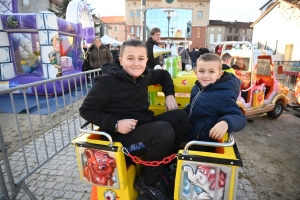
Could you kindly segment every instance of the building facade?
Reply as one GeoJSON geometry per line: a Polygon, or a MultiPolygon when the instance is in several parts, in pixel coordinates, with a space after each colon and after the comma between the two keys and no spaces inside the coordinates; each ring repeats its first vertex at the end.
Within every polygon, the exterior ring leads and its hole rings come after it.
{"type": "MultiPolygon", "coordinates": [[[[209,20],[210,0],[147,0],[145,9],[146,11],[146,38],[149,37],[149,32],[153,27],[157,27],[161,29],[162,43],[175,43],[191,41],[191,48],[197,48],[206,44],[206,31],[209,20]]],[[[125,0],[125,4],[126,34],[134,33],[137,38],[142,39],[142,27],[143,13],[141,9],[141,0],[125,0]]]]}
{"type": "Polygon", "coordinates": [[[125,23],[125,17],[123,16],[112,16],[108,17],[101,17],[100,20],[106,24],[110,26],[109,27],[108,29],[106,25],[104,28],[104,32],[110,37],[116,40],[123,42],[126,40],[127,35],[125,23]]]}
{"type": "Polygon", "coordinates": [[[253,42],[256,47],[273,51],[275,61],[283,61],[281,60],[291,61],[300,60],[300,42],[299,38],[300,32],[300,3],[296,4],[292,3],[297,1],[287,0],[278,0],[268,8],[251,26],[253,29],[253,42]]]}
{"type": "Polygon", "coordinates": [[[211,50],[215,48],[218,42],[231,41],[252,41],[253,28],[250,26],[253,22],[239,22],[237,21],[231,22],[219,20],[209,20],[209,24],[207,30],[207,41],[206,46],[211,50]]]}

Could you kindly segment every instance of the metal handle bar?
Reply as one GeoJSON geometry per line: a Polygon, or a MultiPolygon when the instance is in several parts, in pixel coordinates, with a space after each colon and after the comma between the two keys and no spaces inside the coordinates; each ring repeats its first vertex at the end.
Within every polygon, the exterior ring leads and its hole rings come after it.
{"type": "Polygon", "coordinates": [[[252,84],[251,87],[247,88],[249,89],[243,90],[241,91],[244,92],[248,91],[254,87],[255,85],[256,84],[252,84]]]}
{"type": "Polygon", "coordinates": [[[79,128],[80,132],[85,134],[86,133],[99,135],[104,136],[107,138],[108,138],[110,144],[109,145],[109,146],[113,146],[113,141],[111,137],[108,133],[99,131],[92,131],[83,129],[81,128],[83,127],[79,128]]]}
{"type": "Polygon", "coordinates": [[[193,145],[205,146],[218,147],[229,147],[234,145],[235,144],[235,140],[232,134],[230,134],[229,137],[229,141],[227,142],[222,143],[214,142],[197,141],[193,141],[189,142],[186,144],[184,149],[183,154],[186,155],[188,154],[188,148],[193,145]]]}

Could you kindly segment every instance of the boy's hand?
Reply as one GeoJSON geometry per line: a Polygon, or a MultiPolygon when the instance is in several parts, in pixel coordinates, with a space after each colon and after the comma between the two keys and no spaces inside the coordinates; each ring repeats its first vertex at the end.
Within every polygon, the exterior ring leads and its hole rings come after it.
{"type": "Polygon", "coordinates": [[[178,107],[175,97],[172,95],[168,95],[166,98],[166,102],[165,100],[166,106],[166,110],[168,111],[178,109],[178,107]]]}
{"type": "Polygon", "coordinates": [[[219,122],[210,130],[209,135],[212,139],[218,140],[221,139],[228,129],[228,125],[226,121],[221,121],[219,122]]]}
{"type": "Polygon", "coordinates": [[[123,120],[119,120],[118,123],[118,127],[117,131],[122,134],[127,134],[135,129],[136,125],[138,121],[139,120],[131,119],[121,119],[123,120]]]}

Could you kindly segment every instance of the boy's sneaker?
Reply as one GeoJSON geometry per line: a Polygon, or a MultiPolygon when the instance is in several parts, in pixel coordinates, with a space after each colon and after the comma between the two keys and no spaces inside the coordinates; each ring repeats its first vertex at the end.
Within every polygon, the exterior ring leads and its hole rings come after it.
{"type": "Polygon", "coordinates": [[[148,195],[151,199],[156,200],[173,200],[173,195],[168,193],[167,190],[161,182],[162,181],[157,182],[154,186],[146,185],[144,181],[144,176],[141,176],[135,181],[134,186],[137,191],[138,191],[140,195],[148,195]]]}

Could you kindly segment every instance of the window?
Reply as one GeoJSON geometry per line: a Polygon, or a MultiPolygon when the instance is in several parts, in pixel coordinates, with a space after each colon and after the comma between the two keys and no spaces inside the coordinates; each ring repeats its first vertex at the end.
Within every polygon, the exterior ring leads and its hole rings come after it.
{"type": "Polygon", "coordinates": [[[234,36],[233,40],[236,41],[238,41],[238,36],[234,36]]]}
{"type": "Polygon", "coordinates": [[[227,36],[227,41],[232,41],[232,36],[227,36]]]}
{"type": "Polygon", "coordinates": [[[243,29],[242,32],[244,34],[246,34],[246,29],[243,29]]]}
{"type": "Polygon", "coordinates": [[[210,43],[213,43],[214,41],[214,34],[210,34],[210,43]]]}
{"type": "Polygon", "coordinates": [[[140,27],[137,27],[136,30],[137,31],[136,35],[139,39],[140,35],[140,27]]]}
{"type": "Polygon", "coordinates": [[[198,18],[202,18],[203,16],[203,12],[202,11],[198,11],[197,16],[198,18]]]}
{"type": "Polygon", "coordinates": [[[137,17],[140,17],[141,15],[141,11],[137,11],[136,14],[137,17]]]}
{"type": "Polygon", "coordinates": [[[114,36],[115,41],[116,40],[119,40],[118,36],[114,36]]]}
{"type": "Polygon", "coordinates": [[[235,28],[235,33],[238,33],[238,28],[235,28]]]}
{"type": "Polygon", "coordinates": [[[245,41],[246,40],[246,36],[242,36],[242,41],[245,41]]]}
{"type": "Polygon", "coordinates": [[[130,17],[134,17],[134,10],[130,10],[130,17]]]}
{"type": "Polygon", "coordinates": [[[118,26],[114,26],[114,32],[118,32],[118,26]]]}
{"type": "Polygon", "coordinates": [[[221,34],[217,34],[217,42],[221,42],[222,35],[221,34]]]}
{"type": "Polygon", "coordinates": [[[197,28],[197,38],[200,38],[201,34],[200,28],[197,28]]]}
{"type": "Polygon", "coordinates": [[[134,26],[131,27],[131,32],[129,33],[135,33],[134,26]]]}
{"type": "Polygon", "coordinates": [[[229,33],[232,33],[232,28],[229,28],[229,33]]]}

